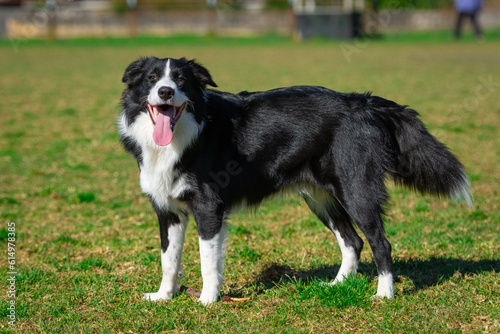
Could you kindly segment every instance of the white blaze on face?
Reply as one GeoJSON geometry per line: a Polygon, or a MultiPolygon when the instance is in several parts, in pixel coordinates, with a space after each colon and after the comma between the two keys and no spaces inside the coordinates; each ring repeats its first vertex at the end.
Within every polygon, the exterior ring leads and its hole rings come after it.
{"type": "Polygon", "coordinates": [[[153,134],[153,138],[156,144],[160,146],[164,146],[169,145],[173,138],[174,134],[174,127],[181,116],[188,100],[187,96],[180,89],[171,76],[171,72],[172,72],[169,59],[166,64],[164,74],[151,89],[147,99],[149,112],[152,120],[155,125],[153,134]],[[162,97],[160,93],[161,90],[165,91],[167,89],[171,93],[162,97]]]}

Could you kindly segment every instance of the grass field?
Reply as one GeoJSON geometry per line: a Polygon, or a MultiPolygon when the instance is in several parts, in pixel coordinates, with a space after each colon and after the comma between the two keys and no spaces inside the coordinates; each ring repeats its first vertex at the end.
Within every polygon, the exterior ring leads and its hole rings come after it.
{"type": "MultiPolygon", "coordinates": [[[[500,236],[499,232],[500,138],[500,39],[489,38],[484,42],[417,39],[347,42],[316,41],[299,44],[277,37],[261,39],[154,38],[62,41],[50,44],[34,41],[0,42],[0,243],[1,331],[7,333],[108,333],[196,332],[213,333],[322,333],[339,332],[498,333],[500,329],[500,236]],[[386,232],[393,248],[396,299],[370,301],[377,285],[376,270],[366,241],[359,273],[343,285],[330,288],[319,284],[333,279],[340,264],[340,253],[334,237],[295,197],[270,199],[254,212],[241,212],[231,217],[222,294],[252,299],[244,303],[221,303],[205,308],[185,293],[168,302],[152,303],[141,300],[143,293],[157,290],[161,279],[159,234],[156,218],[146,197],[140,194],[136,162],[121,149],[115,127],[125,67],[137,57],[149,55],[196,58],[210,69],[217,84],[224,91],[261,90],[296,84],[322,85],[339,91],[369,91],[417,109],[433,134],[451,148],[464,162],[473,185],[474,207],[469,209],[465,204],[414,195],[389,183],[391,199],[386,219],[386,232]],[[15,251],[8,251],[9,231],[15,225],[15,251]],[[15,326],[8,325],[11,303],[15,300],[15,326]],[[17,272],[15,286],[9,280],[11,271],[17,272]],[[7,295],[15,289],[15,299],[7,295]]],[[[196,225],[191,221],[185,240],[183,285],[202,289],[196,225]]]]}

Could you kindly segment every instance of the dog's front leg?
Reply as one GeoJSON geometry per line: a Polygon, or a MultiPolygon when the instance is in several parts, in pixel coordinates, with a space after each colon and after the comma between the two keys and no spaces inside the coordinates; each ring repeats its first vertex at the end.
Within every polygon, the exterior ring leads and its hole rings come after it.
{"type": "Polygon", "coordinates": [[[177,292],[179,280],[182,274],[181,261],[182,252],[184,241],[186,228],[188,220],[186,215],[179,216],[171,212],[167,212],[157,209],[157,213],[160,227],[162,279],[159,290],[154,293],[148,293],[144,294],[144,299],[153,301],[162,300],[170,300],[177,292]]]}
{"type": "Polygon", "coordinates": [[[224,245],[225,235],[225,229],[221,228],[220,232],[210,239],[206,240],[201,236],[199,236],[199,243],[201,262],[201,269],[203,281],[203,289],[199,300],[202,304],[207,305],[213,303],[219,299],[219,287],[223,280],[224,245]]]}
{"type": "MultiPolygon", "coordinates": [[[[214,303],[219,299],[219,287],[223,280],[223,270],[226,232],[226,226],[220,208],[212,212],[219,212],[219,214],[211,214],[206,211],[193,212],[198,228],[201,263],[201,270],[203,281],[203,286],[201,295],[199,300],[202,304],[207,305],[214,303]]],[[[208,208],[204,207],[205,211],[208,208]]]]}

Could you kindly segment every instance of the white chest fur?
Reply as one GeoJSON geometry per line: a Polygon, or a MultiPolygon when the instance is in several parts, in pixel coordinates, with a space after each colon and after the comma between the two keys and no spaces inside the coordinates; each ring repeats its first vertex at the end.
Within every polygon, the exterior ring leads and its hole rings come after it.
{"type": "Polygon", "coordinates": [[[140,178],[140,183],[142,191],[152,197],[158,205],[169,207],[172,205],[172,200],[179,197],[186,188],[186,183],[183,175],[179,176],[175,170],[175,164],[181,159],[178,153],[169,146],[157,148],[143,147],[143,160],[140,166],[141,171],[140,178]]]}
{"type": "Polygon", "coordinates": [[[140,184],[142,191],[152,197],[156,204],[165,209],[171,210],[179,207],[180,203],[176,200],[184,191],[188,190],[187,176],[181,174],[175,169],[176,165],[180,160],[183,152],[198,136],[202,126],[196,122],[192,114],[184,112],[175,127],[173,140],[168,146],[157,146],[153,139],[153,134],[154,126],[148,114],[144,113],[138,116],[132,124],[128,125],[123,114],[119,121],[119,128],[120,134],[131,138],[141,147],[142,153],[142,162],[140,165],[140,184]]]}

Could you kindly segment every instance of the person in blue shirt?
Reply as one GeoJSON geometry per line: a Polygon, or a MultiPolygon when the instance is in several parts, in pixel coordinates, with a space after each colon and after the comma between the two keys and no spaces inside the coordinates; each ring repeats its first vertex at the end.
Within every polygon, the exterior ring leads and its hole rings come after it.
{"type": "Polygon", "coordinates": [[[481,40],[483,37],[482,32],[478,22],[477,16],[482,7],[482,0],[455,0],[455,8],[458,13],[454,34],[457,39],[461,37],[462,24],[465,18],[469,18],[472,24],[476,38],[481,40]]]}

